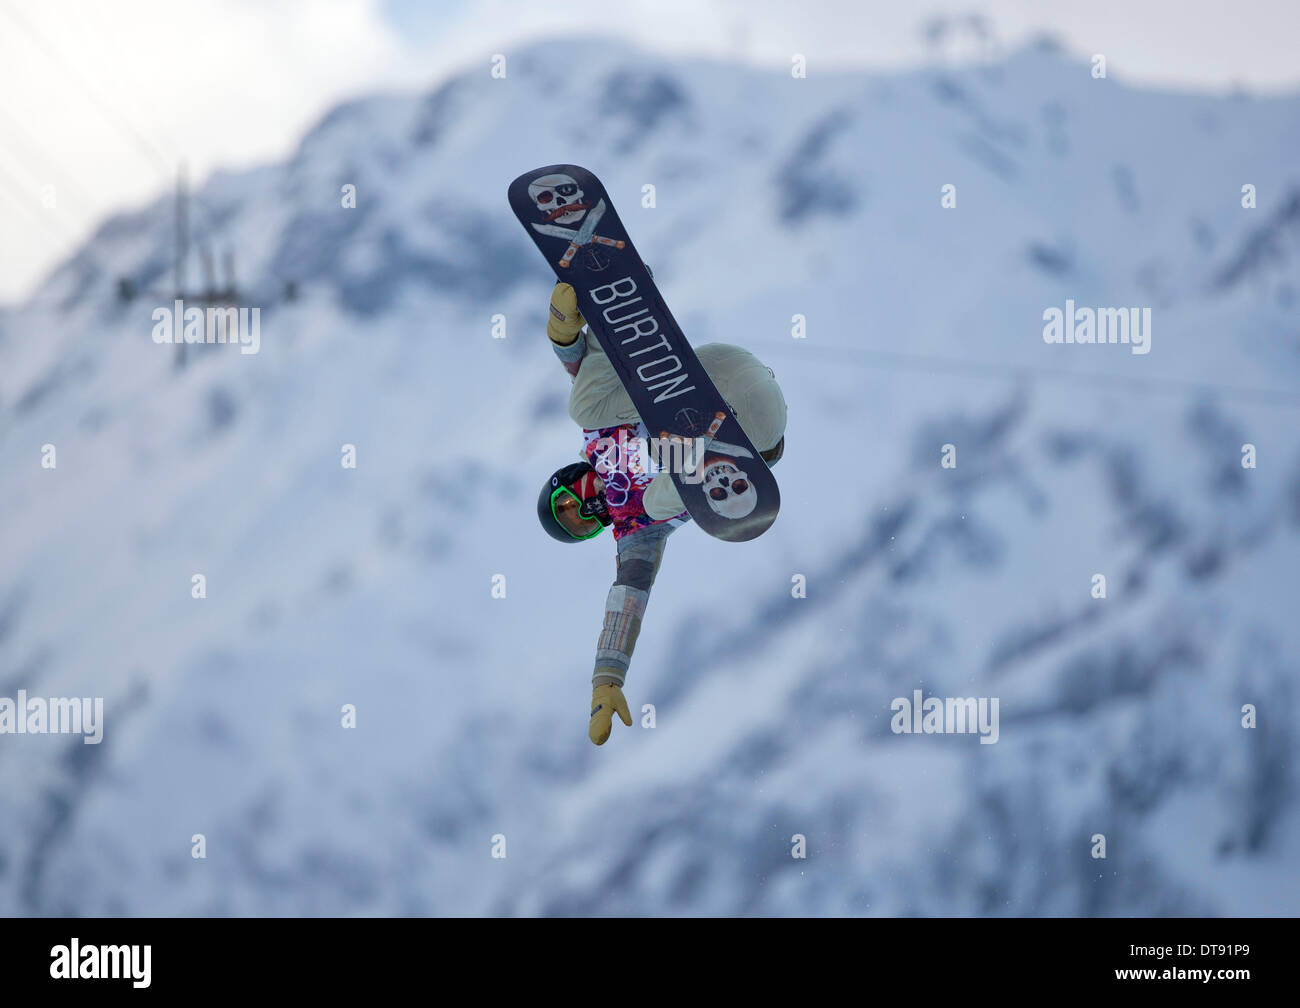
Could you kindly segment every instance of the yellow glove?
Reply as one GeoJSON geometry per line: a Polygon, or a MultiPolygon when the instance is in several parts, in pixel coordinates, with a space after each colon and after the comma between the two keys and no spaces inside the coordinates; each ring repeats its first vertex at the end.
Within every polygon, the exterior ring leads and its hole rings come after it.
{"type": "Polygon", "coordinates": [[[593,687],[592,706],[589,725],[589,737],[594,744],[603,745],[611,734],[613,713],[617,712],[625,725],[630,727],[632,723],[630,712],[625,698],[619,686],[611,683],[606,683],[593,687]]]}
{"type": "Polygon", "coordinates": [[[561,282],[556,284],[550,300],[549,315],[547,326],[548,335],[552,342],[560,346],[567,346],[574,342],[585,321],[578,309],[576,293],[570,284],[561,282]]]}

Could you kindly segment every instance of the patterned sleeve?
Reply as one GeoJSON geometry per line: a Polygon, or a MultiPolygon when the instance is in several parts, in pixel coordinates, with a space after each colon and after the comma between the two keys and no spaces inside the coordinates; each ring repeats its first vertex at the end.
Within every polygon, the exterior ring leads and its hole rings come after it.
{"type": "Polygon", "coordinates": [[[676,524],[656,523],[618,539],[617,575],[607,597],[603,627],[597,645],[592,685],[607,682],[623,685],[646,607],[650,590],[657,574],[668,535],[676,528],[676,524]]]}

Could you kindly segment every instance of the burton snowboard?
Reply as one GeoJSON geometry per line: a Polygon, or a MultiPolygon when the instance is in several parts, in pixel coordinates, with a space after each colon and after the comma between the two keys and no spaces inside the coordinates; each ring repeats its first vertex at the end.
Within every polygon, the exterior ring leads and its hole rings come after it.
{"type": "Polygon", "coordinates": [[[591,172],[574,165],[552,165],[525,173],[511,183],[507,194],[512,208],[560,280],[573,285],[581,313],[609,359],[651,435],[679,444],[681,464],[667,466],[690,516],[707,533],[728,541],[747,541],[760,535],[775,521],[781,500],[774,478],[709,377],[664,302],[651,275],[633,245],[602,183],[591,172]]]}

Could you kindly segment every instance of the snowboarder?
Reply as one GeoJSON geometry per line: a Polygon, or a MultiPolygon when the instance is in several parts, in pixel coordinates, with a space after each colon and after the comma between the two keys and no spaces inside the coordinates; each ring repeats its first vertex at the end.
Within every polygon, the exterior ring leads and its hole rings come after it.
{"type": "MultiPolygon", "coordinates": [[[[657,471],[647,448],[651,437],[597,339],[586,330],[572,285],[561,282],[552,291],[547,329],[553,349],[574,381],[569,404],[570,417],[583,429],[582,460],[562,467],[549,478],[538,497],[538,515],[543,528],[557,541],[572,543],[594,538],[611,525],[616,545],[617,575],[606,601],[604,621],[596,652],[588,737],[598,746],[609,738],[615,713],[630,727],[632,720],[622,688],[668,535],[690,519],[668,472],[657,471]]],[[[700,362],[768,467],[783,454],[787,408],[772,371],[742,348],[725,344],[706,344],[695,349],[700,362]]],[[[729,487],[727,474],[716,478],[722,483],[708,492],[722,496],[744,492],[742,472],[729,487]]]]}

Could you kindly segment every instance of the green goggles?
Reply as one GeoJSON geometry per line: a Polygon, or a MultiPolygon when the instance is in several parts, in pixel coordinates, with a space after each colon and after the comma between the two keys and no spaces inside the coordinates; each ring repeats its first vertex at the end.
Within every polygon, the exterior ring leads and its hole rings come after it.
{"type": "Polygon", "coordinates": [[[557,523],[575,539],[586,540],[600,534],[608,520],[603,520],[593,503],[585,502],[566,486],[561,485],[553,490],[550,497],[551,512],[557,523]]]}

